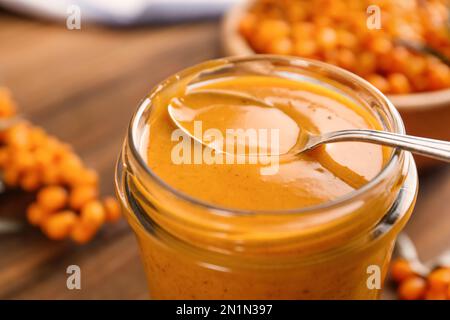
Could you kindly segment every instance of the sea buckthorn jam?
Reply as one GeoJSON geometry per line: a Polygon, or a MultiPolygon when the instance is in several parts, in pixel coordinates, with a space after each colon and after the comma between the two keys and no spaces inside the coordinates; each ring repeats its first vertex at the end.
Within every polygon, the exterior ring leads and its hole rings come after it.
{"type": "Polygon", "coordinates": [[[302,138],[302,133],[316,134],[345,129],[375,129],[403,133],[403,125],[397,113],[384,96],[363,80],[342,70],[319,62],[271,56],[213,60],[186,70],[163,82],[143,101],[132,121],[118,165],[116,183],[128,220],[138,237],[152,298],[161,299],[369,299],[378,298],[396,236],[410,217],[417,189],[417,174],[411,154],[367,143],[351,142],[331,144],[299,154],[288,153],[302,138]],[[238,157],[239,141],[249,143],[240,150],[262,152],[267,157],[238,157]],[[229,139],[229,132],[245,134],[243,139],[229,139]],[[238,142],[236,147],[228,148],[230,141],[238,142]],[[218,144],[218,136],[227,137],[218,144]]]}

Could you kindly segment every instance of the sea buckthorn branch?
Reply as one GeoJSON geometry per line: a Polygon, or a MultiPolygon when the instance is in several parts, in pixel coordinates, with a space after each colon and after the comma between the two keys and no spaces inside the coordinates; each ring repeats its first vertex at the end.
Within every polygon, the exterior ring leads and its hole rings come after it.
{"type": "Polygon", "coordinates": [[[22,120],[11,122],[16,114],[16,108],[11,98],[9,91],[4,88],[0,88],[0,124],[10,123],[9,126],[0,127],[0,171],[4,185],[8,188],[20,188],[28,192],[36,192],[36,199],[27,209],[27,218],[30,224],[40,227],[44,234],[49,238],[55,240],[61,240],[69,237],[76,242],[82,244],[88,242],[97,232],[104,223],[117,221],[121,216],[119,204],[114,197],[109,197],[99,200],[98,175],[95,171],[86,167],[69,145],[48,134],[42,128],[32,125],[29,121],[22,120]]]}

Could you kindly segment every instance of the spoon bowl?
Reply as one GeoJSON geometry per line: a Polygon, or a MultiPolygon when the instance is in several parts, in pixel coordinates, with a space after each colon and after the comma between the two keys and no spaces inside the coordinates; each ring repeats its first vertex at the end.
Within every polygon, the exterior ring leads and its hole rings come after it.
{"type": "Polygon", "coordinates": [[[168,114],[174,124],[186,134],[197,142],[222,153],[247,156],[276,156],[287,154],[298,142],[301,132],[299,125],[284,111],[267,100],[258,98],[239,91],[218,89],[203,89],[189,92],[181,98],[173,98],[168,105],[168,114]],[[214,140],[210,136],[210,129],[215,130],[214,140]],[[239,147],[234,152],[230,152],[235,146],[239,147]],[[216,102],[211,103],[210,97],[216,102]],[[227,151],[222,150],[226,147],[227,151]]]}

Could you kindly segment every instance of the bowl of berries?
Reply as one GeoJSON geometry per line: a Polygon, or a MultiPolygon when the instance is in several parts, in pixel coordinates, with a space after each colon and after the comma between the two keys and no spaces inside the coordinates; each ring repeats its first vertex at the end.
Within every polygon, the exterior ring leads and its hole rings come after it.
{"type": "MultiPolygon", "coordinates": [[[[448,127],[450,120],[450,46],[449,9],[445,0],[439,0],[431,2],[415,1],[384,1],[374,5],[374,1],[362,0],[325,0],[295,1],[257,0],[241,2],[229,11],[222,23],[222,42],[224,51],[228,55],[273,54],[280,55],[290,55],[319,60],[341,67],[360,76],[376,87],[388,97],[400,112],[409,134],[450,141],[450,131],[448,127]]],[[[438,163],[418,156],[417,162],[421,169],[438,163]]]]}

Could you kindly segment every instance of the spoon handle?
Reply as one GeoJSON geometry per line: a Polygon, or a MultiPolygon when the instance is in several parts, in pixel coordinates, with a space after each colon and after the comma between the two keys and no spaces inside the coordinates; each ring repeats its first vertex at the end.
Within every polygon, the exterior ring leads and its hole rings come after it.
{"type": "Polygon", "coordinates": [[[447,162],[450,162],[450,142],[426,138],[404,135],[381,131],[371,130],[342,130],[323,134],[320,143],[324,143],[346,141],[353,141],[372,142],[383,145],[394,147],[398,147],[407,151],[447,162]]]}

